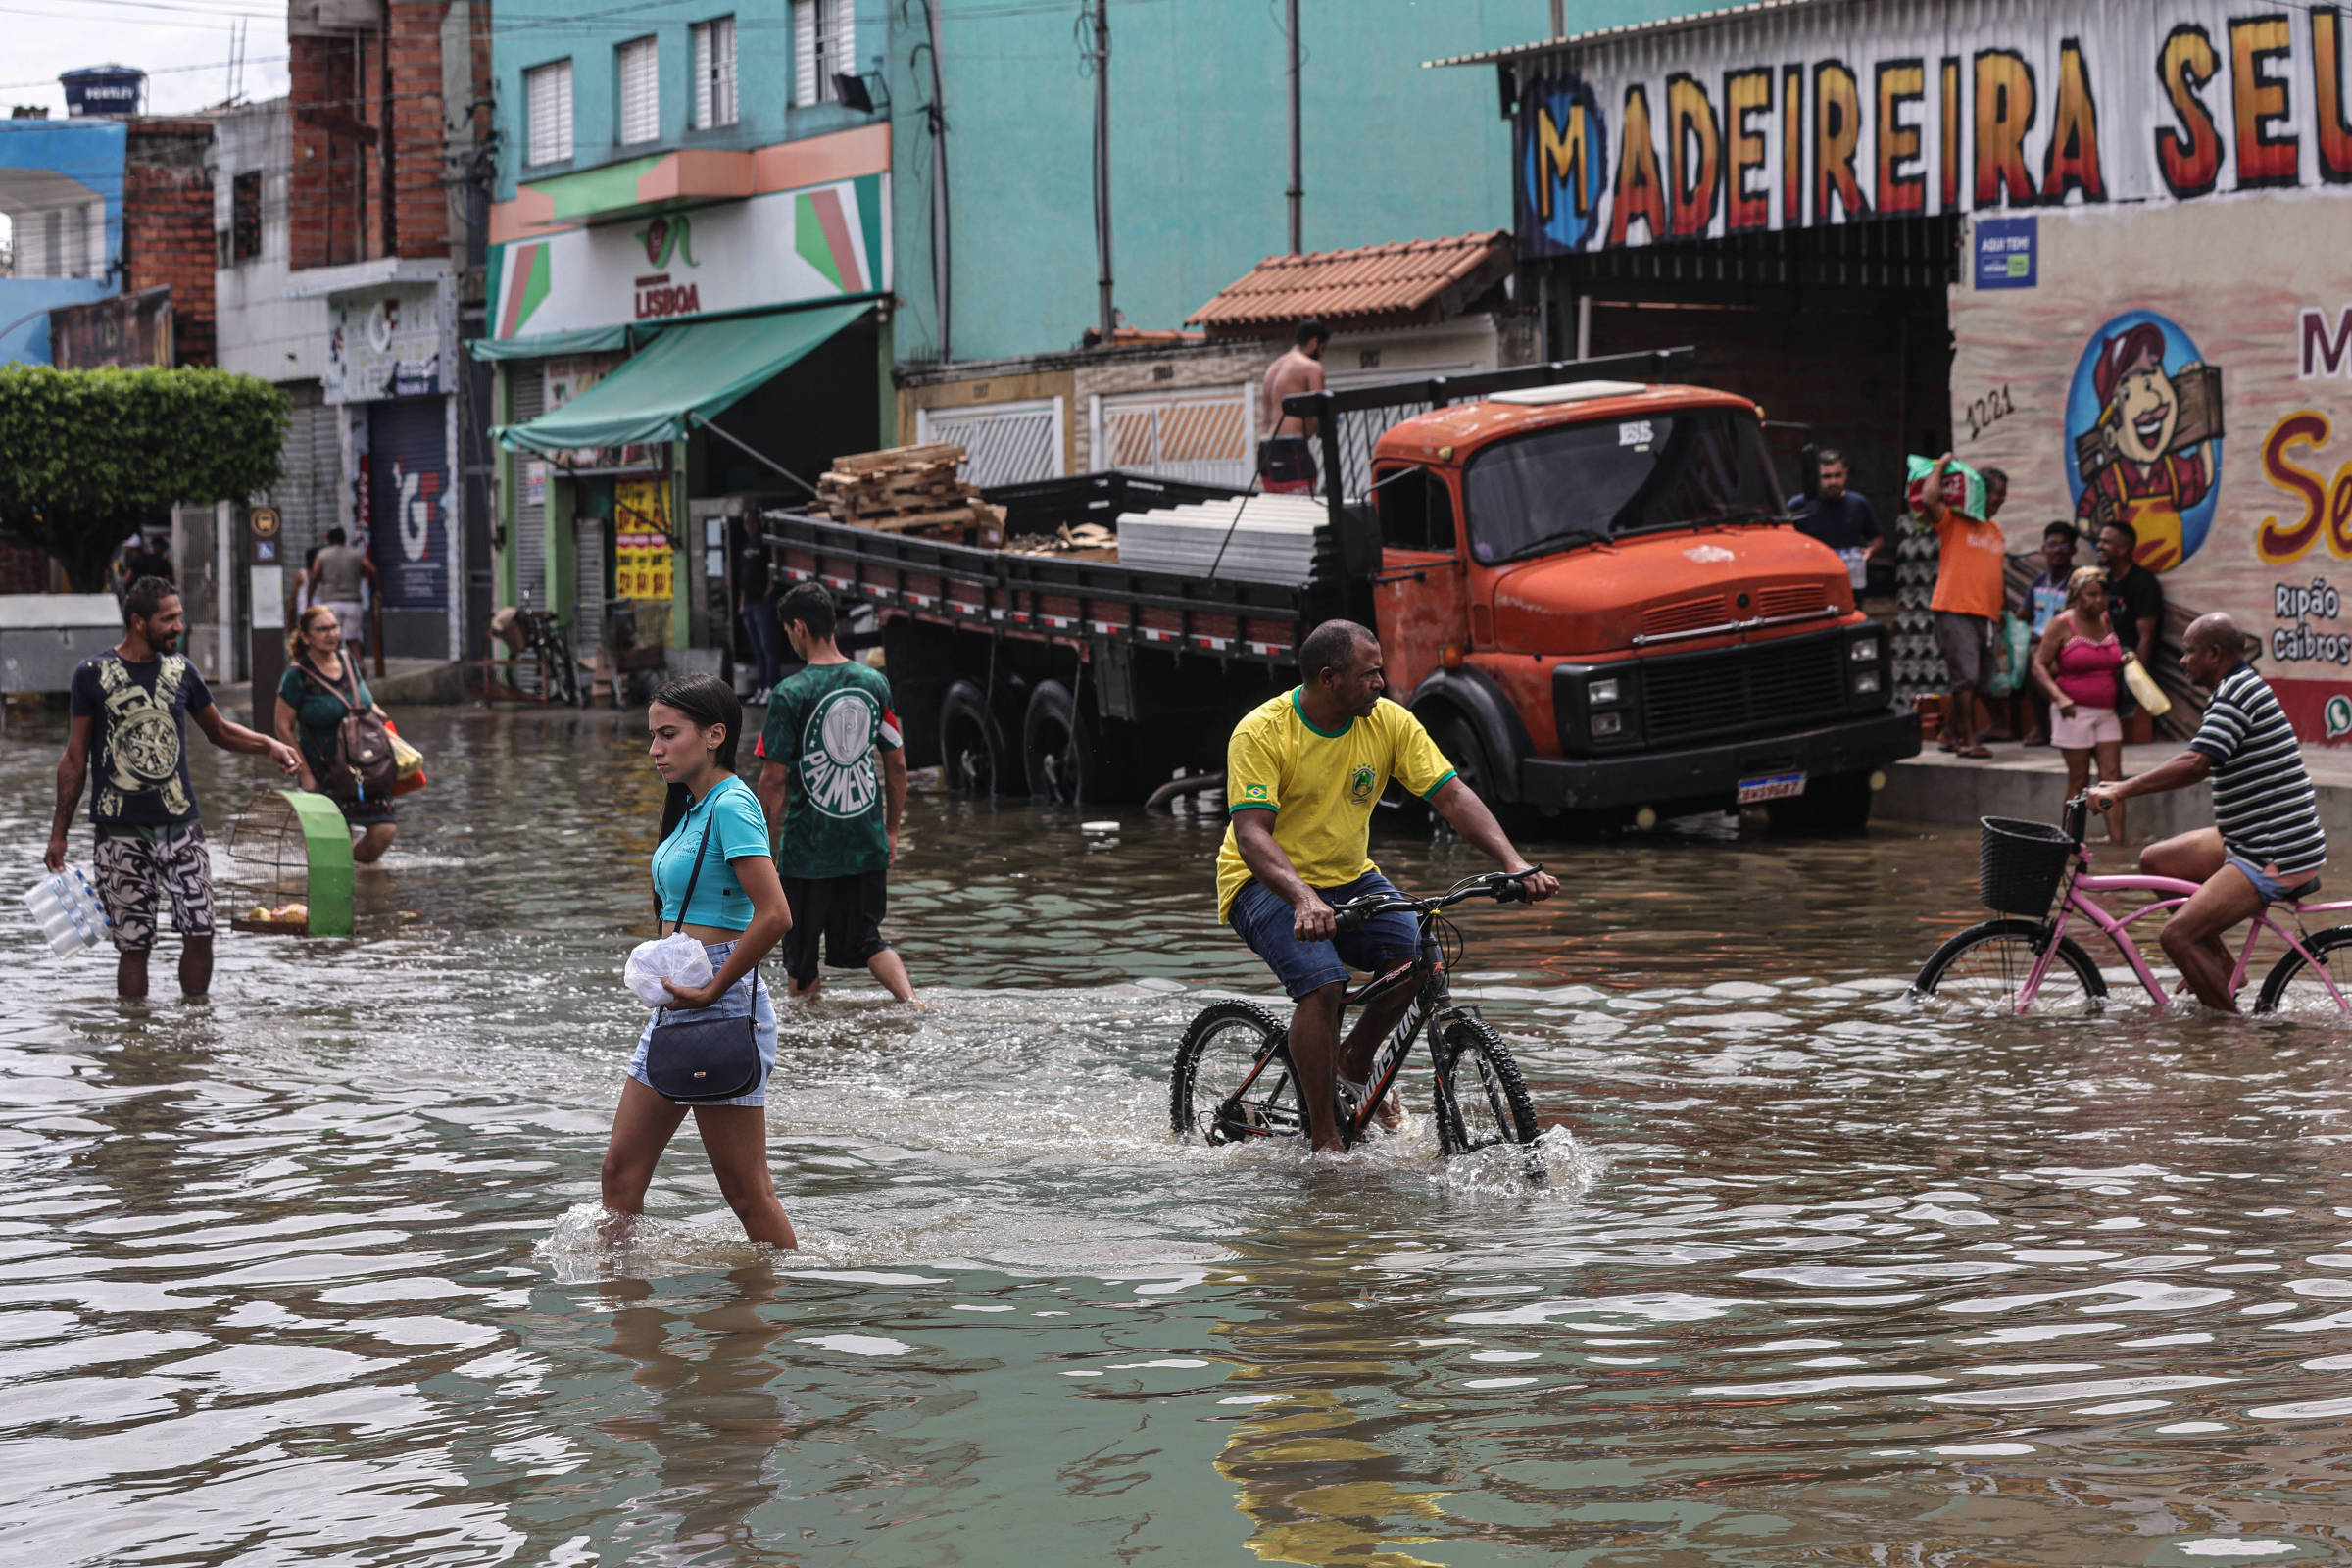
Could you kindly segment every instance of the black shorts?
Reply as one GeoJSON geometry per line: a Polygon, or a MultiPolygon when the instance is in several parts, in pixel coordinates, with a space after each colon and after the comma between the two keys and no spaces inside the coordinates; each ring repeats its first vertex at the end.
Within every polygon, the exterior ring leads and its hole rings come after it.
{"type": "Polygon", "coordinates": [[[1312,486],[1317,476],[1317,467],[1310,443],[1302,436],[1278,436],[1263,439],[1258,446],[1258,474],[1266,483],[1312,486]]]}
{"type": "Polygon", "coordinates": [[[833,878],[782,878],[782,883],[793,924],[781,943],[786,970],[797,987],[806,988],[817,978],[820,937],[827,967],[863,968],[874,956],[891,948],[878,929],[887,909],[887,872],[886,868],[833,878]]]}

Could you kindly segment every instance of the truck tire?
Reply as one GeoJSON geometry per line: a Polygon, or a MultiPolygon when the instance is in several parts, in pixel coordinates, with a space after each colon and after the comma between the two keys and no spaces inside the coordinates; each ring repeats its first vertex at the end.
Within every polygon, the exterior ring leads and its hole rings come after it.
{"type": "Polygon", "coordinates": [[[945,690],[940,703],[939,749],[944,786],[952,793],[973,798],[990,798],[1004,789],[1007,747],[982,689],[970,680],[956,680],[945,690]]]}
{"type": "Polygon", "coordinates": [[[1766,803],[1767,815],[1775,832],[1821,836],[1862,833],[1867,827],[1874,795],[1868,772],[1854,772],[1809,781],[1805,795],[1766,803]]]}
{"type": "Polygon", "coordinates": [[[1433,715],[1427,724],[1430,735],[1454,768],[1457,776],[1486,805],[1507,834],[1515,840],[1536,836],[1539,825],[1538,814],[1521,806],[1499,799],[1494,789],[1494,764],[1468,720],[1448,709],[1433,715]]]}
{"type": "Polygon", "coordinates": [[[1021,755],[1028,792],[1035,799],[1064,806],[1101,799],[1095,728],[1077,715],[1070,689],[1058,680],[1041,680],[1032,688],[1023,718],[1021,755]]]}

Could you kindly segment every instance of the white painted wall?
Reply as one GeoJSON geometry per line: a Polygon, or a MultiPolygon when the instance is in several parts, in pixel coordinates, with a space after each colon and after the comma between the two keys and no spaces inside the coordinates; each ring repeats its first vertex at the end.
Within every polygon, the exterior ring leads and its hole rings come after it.
{"type": "Polygon", "coordinates": [[[317,379],[323,375],[328,329],[326,301],[322,298],[288,298],[290,232],[288,213],[293,147],[288,102],[283,98],[220,114],[213,143],[216,237],[230,230],[235,174],[258,170],[262,172],[262,255],[216,270],[218,355],[220,367],[276,382],[317,379]]]}

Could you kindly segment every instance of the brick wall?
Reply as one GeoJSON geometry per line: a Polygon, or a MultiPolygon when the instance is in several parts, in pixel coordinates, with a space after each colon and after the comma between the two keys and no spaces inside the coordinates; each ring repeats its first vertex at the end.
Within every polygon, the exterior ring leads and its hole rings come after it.
{"type": "Polygon", "coordinates": [[[126,149],[122,290],[127,294],[158,286],[172,289],[174,358],[178,365],[210,366],[216,361],[214,197],[206,160],[213,129],[210,121],[143,118],[130,122],[126,149]]]}
{"type": "MultiPolygon", "coordinates": [[[[289,201],[291,266],[302,270],[386,256],[438,257],[463,240],[453,218],[452,172],[446,158],[454,119],[464,119],[471,104],[449,105],[443,85],[442,31],[450,0],[390,0],[388,30],[290,36],[288,64],[296,144],[289,201]]],[[[467,66],[477,101],[490,94],[490,66],[486,7],[475,7],[476,33],[467,66]]]]}

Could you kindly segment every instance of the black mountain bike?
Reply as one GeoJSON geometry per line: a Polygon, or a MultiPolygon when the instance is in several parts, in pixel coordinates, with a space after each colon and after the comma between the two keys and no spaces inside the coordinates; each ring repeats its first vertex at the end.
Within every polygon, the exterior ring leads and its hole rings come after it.
{"type": "Polygon", "coordinates": [[[540,656],[541,670],[547,697],[570,707],[579,706],[576,664],[566,639],[552,611],[531,611],[526,606],[518,610],[517,622],[522,639],[523,653],[537,652],[540,656]]]}
{"type": "MultiPolygon", "coordinates": [[[[1462,958],[1460,930],[1439,912],[1469,898],[1487,896],[1503,903],[1525,901],[1524,879],[1542,868],[1526,871],[1473,876],[1433,899],[1370,894],[1336,906],[1340,927],[1350,929],[1381,913],[1406,909],[1419,915],[1419,953],[1413,963],[1371,981],[1344,998],[1341,1037],[1350,1012],[1399,987],[1411,987],[1414,1000],[1375,1055],[1368,1083],[1359,1099],[1342,1082],[1337,1091],[1337,1119],[1343,1141],[1350,1148],[1366,1134],[1417,1038],[1426,1036],[1435,1078],[1433,1102],[1441,1151],[1451,1156],[1497,1144],[1530,1145],[1540,1132],[1533,1103],[1514,1061],[1499,1036],[1476,1011],[1453,1004],[1446,977],[1462,958]]],[[[1288,1046],[1287,1025],[1254,1001],[1231,1000],[1212,1004],[1194,1019],[1175,1054],[1170,1116],[1176,1135],[1221,1145],[1258,1138],[1304,1137],[1309,1124],[1288,1046]]]]}

